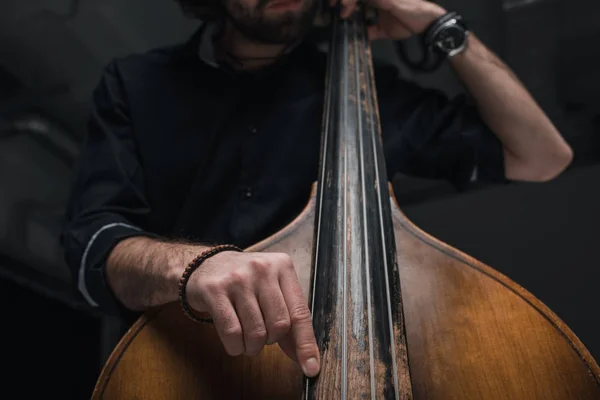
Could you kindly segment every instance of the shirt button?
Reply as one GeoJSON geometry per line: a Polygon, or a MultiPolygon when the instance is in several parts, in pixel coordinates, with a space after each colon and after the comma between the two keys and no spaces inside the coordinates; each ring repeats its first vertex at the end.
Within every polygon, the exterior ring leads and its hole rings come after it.
{"type": "Polygon", "coordinates": [[[250,199],[252,196],[253,195],[252,190],[250,187],[248,187],[244,189],[243,195],[245,199],[250,199]]]}
{"type": "Polygon", "coordinates": [[[257,132],[257,128],[253,126],[250,126],[249,129],[252,134],[256,134],[257,132]]]}

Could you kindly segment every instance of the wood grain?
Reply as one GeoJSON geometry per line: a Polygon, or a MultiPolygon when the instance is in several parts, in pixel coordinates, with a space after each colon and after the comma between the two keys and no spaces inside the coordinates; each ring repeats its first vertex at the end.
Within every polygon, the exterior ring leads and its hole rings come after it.
{"type": "Polygon", "coordinates": [[[600,368],[585,347],[571,330],[537,298],[501,273],[428,235],[411,223],[392,198],[398,257],[404,301],[412,381],[416,399],[600,399],[600,368]]]}
{"type": "MultiPolygon", "coordinates": [[[[426,234],[412,224],[392,201],[398,258],[405,312],[409,361],[415,399],[538,399],[577,400],[600,399],[600,368],[573,332],[541,302],[523,288],[493,269],[426,234]]],[[[303,387],[301,370],[275,345],[269,346],[255,358],[242,357],[232,358],[226,354],[212,326],[195,324],[184,316],[178,305],[172,304],[146,314],[136,322],[120,342],[101,372],[92,399],[300,399],[303,387]]],[[[314,194],[307,209],[289,226],[272,238],[253,246],[253,250],[290,252],[303,282],[303,288],[308,289],[314,210],[314,194]]],[[[349,392],[348,399],[356,398],[349,392]]]]}

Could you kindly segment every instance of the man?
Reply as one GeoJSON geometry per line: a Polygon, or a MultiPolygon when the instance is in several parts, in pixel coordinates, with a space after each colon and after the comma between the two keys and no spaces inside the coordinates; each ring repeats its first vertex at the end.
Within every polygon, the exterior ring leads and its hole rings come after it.
{"type": "MultiPolygon", "coordinates": [[[[312,183],[317,180],[325,56],[304,38],[315,16],[318,0],[178,0],[188,13],[212,21],[186,44],[114,60],[106,68],[95,93],[87,138],[83,147],[63,238],[68,262],[78,278],[79,288],[90,304],[123,315],[178,300],[178,284],[189,262],[215,244],[234,244],[243,248],[279,230],[304,207],[312,183]]],[[[461,189],[474,178],[491,182],[505,180],[546,181],[560,174],[572,160],[571,149],[510,70],[471,33],[465,49],[447,59],[477,104],[473,109],[461,97],[450,101],[441,94],[401,80],[387,67],[375,68],[388,175],[398,172],[448,180],[461,189]]],[[[256,355],[267,344],[276,343],[312,377],[319,372],[320,363],[309,311],[290,258],[284,254],[223,251],[207,259],[190,277],[185,290],[190,308],[210,314],[226,351],[232,355],[256,355]]],[[[447,12],[436,4],[420,0],[370,0],[371,5],[380,9],[379,25],[370,27],[370,37],[398,40],[423,31],[447,12]]],[[[342,16],[349,16],[356,4],[344,0],[342,16]]]]}

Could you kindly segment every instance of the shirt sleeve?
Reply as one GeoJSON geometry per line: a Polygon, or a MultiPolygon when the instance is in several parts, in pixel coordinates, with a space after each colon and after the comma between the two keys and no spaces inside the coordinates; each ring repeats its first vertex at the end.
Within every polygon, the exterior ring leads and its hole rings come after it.
{"type": "Polygon", "coordinates": [[[387,69],[377,76],[384,146],[388,163],[388,174],[390,178],[398,172],[418,177],[447,180],[459,190],[463,190],[474,180],[491,183],[505,182],[505,176],[503,146],[497,137],[481,118],[474,105],[470,104],[466,95],[462,94],[450,100],[442,91],[422,87],[414,83],[397,78],[397,73],[387,69]]]}
{"type": "Polygon", "coordinates": [[[136,146],[128,113],[128,108],[118,71],[113,61],[104,70],[99,83],[93,93],[91,109],[86,137],[83,142],[77,163],[61,239],[67,263],[77,283],[78,289],[91,306],[110,314],[128,318],[132,316],[116,298],[107,283],[105,272],[106,259],[110,251],[121,240],[135,235],[157,236],[143,228],[150,209],[144,194],[144,185],[141,167],[136,152],[136,146]]]}

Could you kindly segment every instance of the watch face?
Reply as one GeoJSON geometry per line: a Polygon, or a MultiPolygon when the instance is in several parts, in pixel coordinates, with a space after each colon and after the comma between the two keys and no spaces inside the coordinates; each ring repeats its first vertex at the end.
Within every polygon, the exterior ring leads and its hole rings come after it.
{"type": "Polygon", "coordinates": [[[457,49],[461,48],[465,43],[466,38],[465,31],[461,27],[454,25],[448,27],[438,34],[436,39],[436,43],[439,48],[445,52],[450,52],[457,49]]]}

